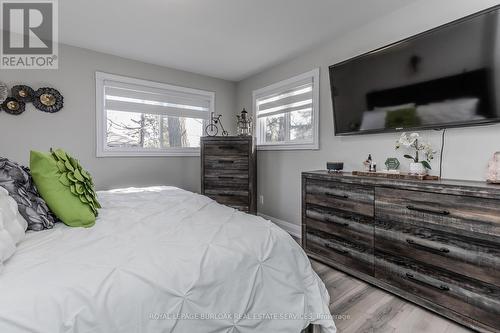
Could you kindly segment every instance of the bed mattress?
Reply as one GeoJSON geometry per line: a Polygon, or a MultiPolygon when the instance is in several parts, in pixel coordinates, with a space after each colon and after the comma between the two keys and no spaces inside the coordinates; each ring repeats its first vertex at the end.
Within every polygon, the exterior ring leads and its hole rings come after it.
{"type": "Polygon", "coordinates": [[[133,188],[98,192],[103,208],[93,228],[71,228],[59,223],[54,229],[29,233],[0,275],[0,332],[104,332],[178,332],[182,333],[249,332],[298,333],[311,322],[321,325],[324,333],[336,332],[334,323],[328,313],[329,296],[323,283],[312,269],[309,260],[298,244],[282,229],[260,217],[249,215],[219,204],[204,196],[172,187],[152,187],[148,188],[133,188]]]}

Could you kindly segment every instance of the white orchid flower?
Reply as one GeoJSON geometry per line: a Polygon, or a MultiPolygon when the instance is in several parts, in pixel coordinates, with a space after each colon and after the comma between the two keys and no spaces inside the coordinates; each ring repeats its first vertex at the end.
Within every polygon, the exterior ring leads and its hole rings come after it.
{"type": "Polygon", "coordinates": [[[395,148],[398,149],[402,146],[409,148],[415,151],[415,155],[404,155],[405,158],[412,159],[416,163],[422,163],[425,167],[429,169],[431,168],[429,162],[434,158],[434,154],[436,154],[436,151],[434,151],[429,143],[424,141],[421,137],[419,133],[415,132],[410,134],[403,132],[400,137],[396,142],[395,148]],[[424,152],[426,159],[422,160],[419,152],[424,152]]]}

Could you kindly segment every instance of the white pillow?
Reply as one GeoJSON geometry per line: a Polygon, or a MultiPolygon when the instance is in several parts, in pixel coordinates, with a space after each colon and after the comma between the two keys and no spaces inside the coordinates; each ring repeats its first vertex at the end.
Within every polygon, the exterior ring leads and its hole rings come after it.
{"type": "Polygon", "coordinates": [[[403,109],[406,109],[415,107],[415,103],[409,103],[400,105],[383,107],[375,107],[373,111],[367,111],[363,113],[362,123],[360,129],[362,130],[385,129],[385,121],[387,112],[403,109]]]}
{"type": "Polygon", "coordinates": [[[13,255],[16,249],[17,244],[25,238],[25,232],[27,228],[27,221],[20,215],[16,201],[10,197],[7,191],[2,187],[0,187],[0,272],[2,269],[3,263],[13,255]]]}
{"type": "Polygon", "coordinates": [[[479,100],[478,98],[463,98],[459,99],[451,100],[423,105],[417,106],[417,114],[423,124],[439,124],[484,119],[484,117],[477,115],[477,111],[479,100]]]}
{"type": "Polygon", "coordinates": [[[377,111],[382,111],[386,112],[399,110],[404,109],[412,108],[416,106],[416,104],[414,103],[409,103],[405,104],[397,105],[382,107],[375,107],[374,110],[377,111]]]}
{"type": "Polygon", "coordinates": [[[361,130],[383,129],[385,126],[386,111],[367,111],[363,113],[362,123],[360,129],[361,130]]]}

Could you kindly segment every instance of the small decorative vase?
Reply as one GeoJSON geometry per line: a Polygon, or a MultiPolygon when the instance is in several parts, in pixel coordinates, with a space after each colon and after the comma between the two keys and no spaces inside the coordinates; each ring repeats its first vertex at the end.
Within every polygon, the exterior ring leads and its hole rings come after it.
{"type": "Polygon", "coordinates": [[[500,152],[496,152],[493,156],[488,165],[487,182],[492,183],[500,184],[500,152]]]}
{"type": "Polygon", "coordinates": [[[427,170],[422,163],[418,163],[412,162],[409,167],[409,172],[410,174],[423,175],[427,175],[427,170]]]}

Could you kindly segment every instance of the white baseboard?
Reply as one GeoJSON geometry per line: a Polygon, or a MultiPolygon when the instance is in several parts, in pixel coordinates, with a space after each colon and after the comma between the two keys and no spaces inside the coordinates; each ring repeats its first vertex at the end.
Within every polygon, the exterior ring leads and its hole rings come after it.
{"type": "Polygon", "coordinates": [[[301,226],[282,220],[266,215],[262,213],[257,214],[265,219],[269,220],[277,225],[281,228],[286,231],[291,235],[295,237],[300,239],[302,235],[301,234],[301,226]]]}

